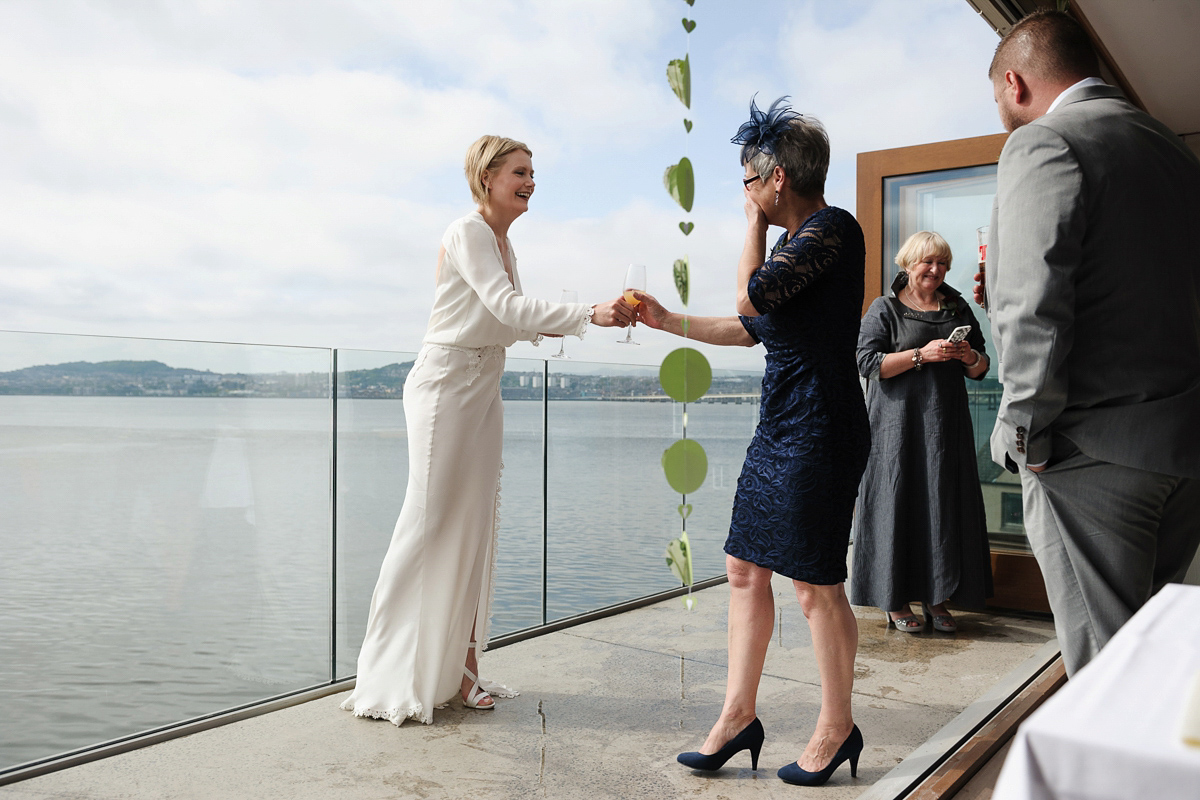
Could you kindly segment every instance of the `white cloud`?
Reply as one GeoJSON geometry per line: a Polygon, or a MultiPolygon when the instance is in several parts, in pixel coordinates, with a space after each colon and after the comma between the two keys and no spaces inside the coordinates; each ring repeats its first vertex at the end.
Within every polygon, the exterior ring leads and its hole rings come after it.
{"type": "Polygon", "coordinates": [[[762,106],[781,94],[789,94],[796,109],[820,118],[830,134],[833,160],[826,194],[830,202],[853,210],[855,201],[855,173],[856,153],[1001,132],[986,74],[997,38],[966,2],[900,2],[884,0],[844,4],[843,17],[834,18],[831,5],[812,0],[785,4],[767,45],[743,30],[720,45],[721,69],[715,91],[728,106],[743,108],[755,91],[762,106]],[[753,49],[770,51],[774,58],[744,58],[753,49]]]}
{"type": "Polygon", "coordinates": [[[816,26],[814,6],[798,6],[781,33],[784,68],[815,105],[828,109],[825,120],[843,152],[859,152],[996,132],[1001,128],[993,107],[986,71],[998,38],[963,2],[955,10],[936,3],[899,3],[880,0],[844,27],[821,29],[816,26]],[[964,17],[975,25],[964,25],[964,17]]]}
{"type": "MultiPolygon", "coordinates": [[[[0,215],[0,328],[411,350],[420,339],[428,312],[432,269],[442,229],[469,207],[460,167],[465,146],[484,130],[524,137],[534,146],[541,185],[531,214],[513,228],[527,293],[553,299],[566,287],[593,301],[614,296],[628,261],[651,265],[651,291],[674,302],[669,264],[687,252],[693,264],[692,313],[730,314],[733,276],[744,228],[735,151],[727,142],[753,91],[791,93],[829,125],[836,156],[830,179],[830,201],[852,208],[854,152],[999,130],[983,75],[994,37],[962,1],[862,4],[852,17],[833,19],[829,6],[769,0],[759,14],[720,4],[696,8],[632,0],[592,3],[532,0],[422,2],[201,0],[166,2],[10,0],[0,5],[0,215]],[[674,226],[686,216],[661,191],[661,170],[687,146],[697,166],[696,232],[685,239],[674,226]],[[665,63],[683,52],[682,13],[699,21],[692,42],[694,108],[680,106],[665,85],[665,63]],[[685,114],[697,123],[689,139],[679,122],[685,114]]],[[[612,332],[595,330],[576,349],[578,356],[655,363],[679,341],[639,329],[643,348],[618,348],[612,332]]],[[[756,365],[762,349],[712,353],[714,363],[756,365]]]]}

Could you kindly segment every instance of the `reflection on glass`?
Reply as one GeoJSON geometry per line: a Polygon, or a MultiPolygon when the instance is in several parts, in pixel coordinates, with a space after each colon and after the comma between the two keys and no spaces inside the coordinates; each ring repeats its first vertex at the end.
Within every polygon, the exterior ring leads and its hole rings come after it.
{"type": "MultiPolygon", "coordinates": [[[[566,304],[578,302],[578,295],[576,291],[572,290],[563,290],[561,294],[559,302],[566,304]]],[[[559,337],[560,345],[559,351],[551,357],[557,359],[569,359],[565,352],[565,346],[566,336],[564,335],[559,337]]]]}
{"type": "MultiPolygon", "coordinates": [[[[679,534],[678,496],[657,467],[664,451],[680,437],[682,405],[670,401],[662,392],[656,367],[574,364],[556,365],[549,382],[547,481],[548,509],[547,618],[551,620],[680,585],[664,562],[667,542],[679,534]]],[[[687,497],[693,508],[688,520],[696,581],[725,573],[724,541],[728,532],[735,483],[757,418],[762,375],[717,371],[709,394],[701,402],[688,404],[690,436],[703,444],[709,458],[709,475],[703,488],[687,497]]]]}
{"type": "Polygon", "coordinates": [[[546,477],[543,455],[546,437],[543,424],[545,361],[509,358],[501,382],[505,419],[503,457],[493,606],[492,637],[542,623],[542,595],[544,496],[546,477]]]}
{"type": "Polygon", "coordinates": [[[338,350],[337,399],[337,578],[336,679],[356,674],[358,653],[364,637],[371,597],[405,496],[408,477],[407,433],[403,404],[403,383],[415,360],[416,353],[352,350],[338,350]]]}
{"type": "Polygon", "coordinates": [[[6,364],[0,375],[0,658],[5,678],[0,693],[0,768],[324,682],[329,672],[330,583],[329,578],[330,350],[7,333],[0,335],[6,364]]]}
{"type": "MultiPolygon", "coordinates": [[[[989,223],[996,187],[996,165],[989,165],[884,178],[884,227],[882,285],[888,287],[896,273],[894,257],[902,243],[913,233],[920,230],[938,231],[950,245],[955,259],[945,281],[969,299],[973,296],[974,276],[978,265],[979,229],[989,223]]],[[[989,437],[995,422],[1001,391],[994,359],[995,351],[990,323],[982,309],[975,308],[975,315],[993,357],[993,367],[983,382],[968,381],[968,395],[974,431],[978,465],[986,511],[990,541],[994,547],[1024,551],[1029,550],[1020,513],[1020,479],[995,464],[990,457],[989,437]]]]}
{"type": "MultiPolygon", "coordinates": [[[[6,673],[0,696],[0,769],[354,674],[374,584],[404,498],[408,473],[403,387],[415,353],[338,350],[334,377],[331,350],[0,333],[0,520],[0,661],[6,673]],[[331,515],[331,483],[336,490],[336,538],[331,515]],[[330,471],[336,447],[336,482],[330,471]]],[[[631,470],[629,464],[654,465],[679,433],[681,407],[661,398],[656,368],[584,363],[509,359],[502,381],[506,426],[492,636],[676,586],[662,555],[677,527],[676,498],[657,469],[631,470]],[[615,522],[618,498],[638,511],[615,522]]],[[[698,581],[724,572],[723,545],[738,471],[756,421],[761,375],[716,371],[710,395],[689,407],[689,430],[709,451],[710,478],[689,500],[695,506],[689,521],[698,581]]]]}

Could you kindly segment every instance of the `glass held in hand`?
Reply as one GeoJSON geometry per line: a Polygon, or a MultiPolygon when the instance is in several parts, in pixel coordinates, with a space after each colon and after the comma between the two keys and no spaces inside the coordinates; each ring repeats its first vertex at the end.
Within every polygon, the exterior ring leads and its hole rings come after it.
{"type": "MultiPolygon", "coordinates": [[[[988,236],[989,232],[989,226],[982,226],[977,228],[978,266],[978,273],[980,277],[977,284],[981,287],[985,286],[986,276],[985,272],[986,266],[988,236]]],[[[986,310],[986,302],[980,300],[979,305],[986,310]]]]}
{"type": "MultiPolygon", "coordinates": [[[[644,265],[632,264],[627,268],[623,289],[624,298],[630,305],[637,306],[641,302],[634,296],[633,291],[646,292],[646,269],[644,265]]],[[[627,329],[626,338],[617,341],[620,343],[636,345],[640,344],[632,339],[632,325],[627,329]]]]}
{"type": "MultiPolygon", "coordinates": [[[[574,303],[578,302],[578,296],[576,291],[570,290],[563,290],[559,302],[564,303],[574,303]]],[[[565,346],[565,335],[560,338],[560,351],[556,354],[552,355],[552,358],[561,359],[569,359],[564,350],[565,346]]]]}

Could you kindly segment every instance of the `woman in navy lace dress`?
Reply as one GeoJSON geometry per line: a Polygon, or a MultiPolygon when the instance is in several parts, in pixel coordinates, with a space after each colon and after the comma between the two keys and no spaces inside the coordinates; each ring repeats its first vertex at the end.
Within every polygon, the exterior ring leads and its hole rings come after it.
{"type": "MultiPolygon", "coordinates": [[[[730,588],[728,680],[724,708],[699,752],[681,754],[679,761],[696,769],[719,769],[732,754],[749,749],[755,769],[764,734],[756,713],[756,695],[775,618],[771,578],[775,571],[792,579],[801,608],[809,622],[821,680],[822,704],[815,731],[798,760],[778,771],[785,781],[809,785],[823,784],[842,761],[849,760],[854,773],[863,741],[850,712],[858,627],[845,593],[847,547],[858,484],[869,453],[869,425],[856,369],[855,351],[864,285],[864,234],[850,213],[827,205],[822,196],[829,158],[828,139],[818,120],[793,113],[779,98],[765,115],[751,102],[751,117],[733,141],[742,145],[747,236],[738,268],[737,318],[688,318],[688,338],[715,344],[752,346],[761,342],[767,349],[760,418],[739,479],[726,550],[730,588]],[[786,229],[768,256],[765,243],[769,225],[786,229]]],[[[683,336],[683,315],[669,313],[652,297],[644,295],[638,317],[648,325],[683,336]]]]}

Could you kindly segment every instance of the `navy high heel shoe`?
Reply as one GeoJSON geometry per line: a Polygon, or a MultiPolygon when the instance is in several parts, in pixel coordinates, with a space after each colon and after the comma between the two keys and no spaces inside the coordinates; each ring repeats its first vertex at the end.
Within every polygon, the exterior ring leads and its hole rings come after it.
{"type": "Polygon", "coordinates": [[[715,754],[703,754],[697,751],[678,754],[677,761],[693,769],[711,771],[718,770],[734,755],[743,750],[750,750],[753,770],[757,770],[758,759],[765,737],[763,726],[757,717],[715,754]]]}
{"type": "Polygon", "coordinates": [[[826,783],[840,764],[849,759],[852,777],[857,777],[857,764],[864,745],[861,733],[856,724],[829,764],[820,772],[809,772],[799,767],[798,762],[793,762],[779,769],[777,773],[778,777],[789,784],[808,786],[818,786],[826,783]]]}

